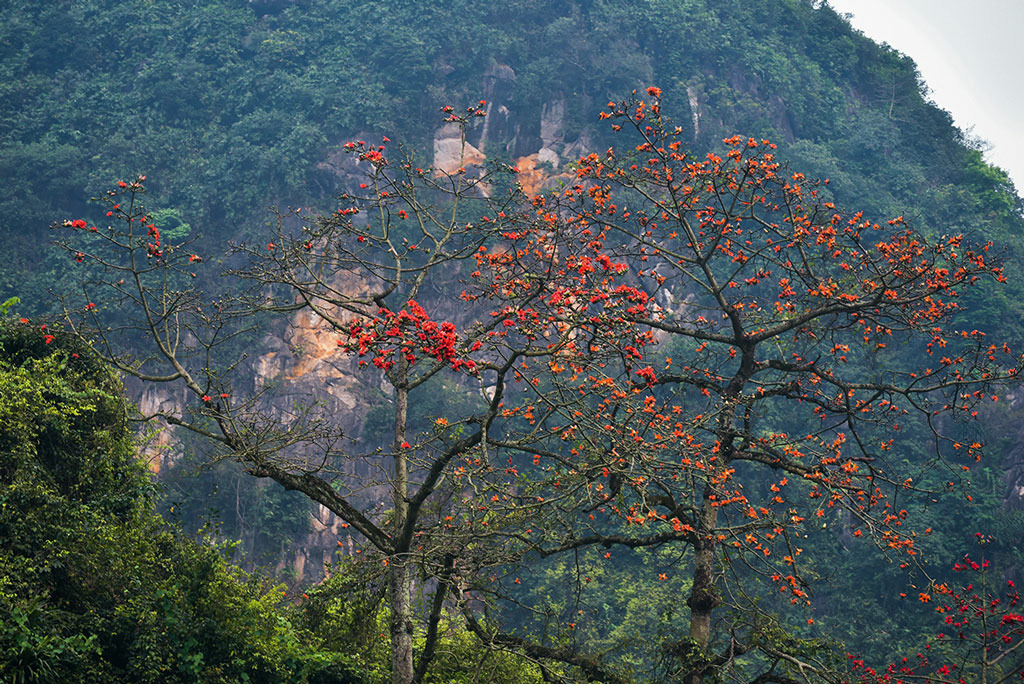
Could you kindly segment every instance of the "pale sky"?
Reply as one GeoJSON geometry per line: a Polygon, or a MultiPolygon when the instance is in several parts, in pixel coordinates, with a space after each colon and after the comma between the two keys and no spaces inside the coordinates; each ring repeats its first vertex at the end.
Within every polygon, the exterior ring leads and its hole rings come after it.
{"type": "Polygon", "coordinates": [[[959,128],[989,142],[986,160],[1008,172],[1020,194],[1024,194],[1024,0],[827,0],[838,13],[850,13],[852,25],[877,42],[883,42],[914,59],[930,91],[929,97],[939,106],[950,112],[959,128]]]}

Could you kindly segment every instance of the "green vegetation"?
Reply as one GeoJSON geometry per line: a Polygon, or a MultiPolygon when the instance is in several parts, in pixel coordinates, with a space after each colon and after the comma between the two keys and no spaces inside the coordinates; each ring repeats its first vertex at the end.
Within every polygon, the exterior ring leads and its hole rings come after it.
{"type": "Polygon", "coordinates": [[[0,678],[13,682],[336,682],[362,683],[362,675],[348,656],[316,649],[317,640],[290,621],[280,588],[228,566],[220,550],[182,537],[152,513],[153,489],[134,448],[121,386],[88,352],[60,330],[48,332],[26,324],[5,322],[0,323],[0,678]]]}
{"type": "MultiPolygon", "coordinates": [[[[322,640],[326,648],[339,652],[356,652],[371,682],[384,682],[390,679],[390,648],[386,635],[390,613],[384,590],[385,580],[381,558],[375,555],[366,562],[343,559],[330,567],[330,576],[309,591],[297,614],[300,623],[322,640]]],[[[424,684],[471,684],[475,682],[500,682],[504,684],[538,684],[543,681],[539,667],[508,651],[487,648],[474,636],[465,629],[459,616],[446,610],[441,622],[439,640],[435,660],[423,680],[424,684]]],[[[414,644],[418,652],[423,648],[423,633],[418,633],[414,644]]]]}
{"type": "MultiPolygon", "coordinates": [[[[131,413],[118,380],[66,331],[5,320],[0,323],[0,679],[6,682],[197,683],[377,684],[388,680],[390,668],[386,641],[379,635],[388,615],[373,564],[339,563],[326,582],[302,595],[232,566],[226,559],[232,549],[186,538],[154,513],[155,492],[134,444],[128,418],[131,413]]],[[[486,681],[529,684],[541,681],[540,672],[506,652],[484,649],[455,616],[446,616],[434,667],[424,681],[428,684],[486,681]]]]}

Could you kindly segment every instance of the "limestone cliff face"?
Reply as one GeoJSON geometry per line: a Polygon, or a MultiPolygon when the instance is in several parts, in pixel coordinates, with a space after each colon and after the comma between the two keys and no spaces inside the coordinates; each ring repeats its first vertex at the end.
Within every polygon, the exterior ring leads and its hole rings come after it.
{"type": "MultiPolygon", "coordinates": [[[[330,416],[335,429],[342,434],[358,437],[368,406],[367,397],[378,385],[371,374],[358,372],[356,360],[339,348],[338,341],[343,337],[315,313],[304,309],[276,325],[263,336],[256,348],[234,375],[233,385],[240,394],[267,392],[259,408],[264,417],[275,419],[285,426],[291,421],[291,406],[321,403],[323,413],[330,416]],[[249,387],[238,386],[248,381],[252,383],[249,387]]],[[[187,404],[196,402],[181,385],[152,383],[136,388],[136,400],[143,415],[161,413],[184,415],[187,404]]],[[[175,437],[174,430],[166,427],[149,435],[144,447],[152,471],[157,474],[166,466],[174,465],[180,439],[175,437]]],[[[350,274],[338,274],[333,285],[356,295],[366,287],[350,274]]],[[[347,317],[339,314],[338,319],[344,321],[347,317]]]]}
{"type": "Polygon", "coordinates": [[[453,175],[468,167],[480,167],[486,160],[486,155],[477,147],[462,139],[461,129],[455,124],[448,124],[439,128],[434,137],[433,146],[433,164],[435,175],[453,175]]]}
{"type": "Polygon", "coordinates": [[[263,389],[273,382],[277,386],[274,391],[275,403],[292,398],[301,399],[305,397],[327,402],[337,420],[338,427],[350,434],[358,431],[362,417],[360,395],[366,390],[353,360],[338,348],[339,334],[316,314],[310,311],[300,311],[292,317],[287,326],[280,332],[267,334],[260,343],[260,355],[253,361],[253,378],[257,390],[263,389]]]}
{"type": "Polygon", "coordinates": [[[559,170],[589,149],[589,137],[585,131],[573,137],[567,135],[565,123],[567,102],[560,94],[555,94],[543,104],[539,112],[525,112],[511,99],[517,74],[510,66],[500,64],[489,69],[485,76],[483,88],[487,102],[487,116],[469,131],[464,142],[457,126],[450,124],[437,128],[433,143],[433,166],[436,174],[476,173],[489,157],[512,161],[519,170],[519,181],[527,195],[531,196],[573,180],[574,174],[559,170]]]}
{"type": "MultiPolygon", "coordinates": [[[[238,370],[236,385],[238,391],[266,392],[258,408],[262,419],[285,426],[294,419],[294,407],[316,404],[320,415],[329,417],[334,432],[346,440],[359,438],[367,413],[374,403],[382,400],[379,374],[375,371],[359,371],[357,361],[338,347],[340,335],[316,314],[303,310],[266,333],[257,345],[257,353],[250,356],[248,366],[238,370]],[[252,381],[251,388],[238,387],[238,383],[252,381]]],[[[343,522],[322,506],[310,504],[307,532],[279,550],[275,569],[300,581],[313,580],[323,576],[326,563],[333,559],[336,553],[356,553],[356,542],[343,522]]],[[[186,445],[184,429],[162,426],[147,434],[142,450],[157,477],[172,470],[186,445]]],[[[136,399],[142,413],[150,415],[158,411],[181,416],[187,405],[196,401],[181,388],[172,385],[151,384],[136,388],[136,399]]],[[[247,545],[245,552],[263,556],[268,549],[249,548],[257,537],[246,533],[254,524],[246,518],[254,512],[239,510],[218,511],[228,529],[237,529],[247,545]]],[[[334,283],[356,294],[364,287],[358,280],[343,273],[334,283]]],[[[336,466],[355,479],[361,476],[354,461],[336,466]]],[[[243,478],[241,487],[275,487],[267,481],[243,478]]]]}
{"type": "Polygon", "coordinates": [[[550,163],[545,163],[538,152],[516,160],[516,166],[519,170],[518,180],[525,194],[529,197],[533,197],[547,190],[557,186],[559,182],[571,183],[575,178],[575,174],[567,173],[553,173],[550,163]]]}
{"type": "MultiPolygon", "coordinates": [[[[138,389],[135,399],[141,413],[146,416],[158,413],[167,413],[180,415],[188,399],[187,389],[159,384],[148,384],[138,389]]],[[[141,452],[148,465],[151,472],[158,475],[165,465],[172,464],[178,451],[178,440],[173,436],[173,431],[165,426],[158,426],[143,435],[141,452]]],[[[133,388],[129,384],[128,391],[133,388]]]]}

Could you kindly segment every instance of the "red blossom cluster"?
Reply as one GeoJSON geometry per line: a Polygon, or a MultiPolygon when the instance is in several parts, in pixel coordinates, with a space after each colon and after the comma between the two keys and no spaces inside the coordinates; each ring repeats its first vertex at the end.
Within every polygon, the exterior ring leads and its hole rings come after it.
{"type": "Polygon", "coordinates": [[[475,373],[478,365],[472,360],[463,358],[457,347],[459,341],[455,324],[449,321],[439,323],[431,319],[423,307],[411,299],[402,310],[396,311],[380,308],[376,317],[369,319],[365,318],[350,323],[347,340],[339,340],[338,345],[348,351],[362,357],[372,352],[374,365],[385,370],[392,368],[399,357],[412,365],[425,356],[447,365],[453,370],[475,373]]]}
{"type": "Polygon", "coordinates": [[[145,223],[150,220],[148,216],[143,216],[139,219],[145,224],[144,226],[147,230],[147,235],[153,238],[153,242],[147,243],[147,256],[158,259],[163,256],[163,252],[160,239],[161,240],[159,231],[154,223],[145,223]]]}
{"type": "MultiPolygon", "coordinates": [[[[387,166],[389,162],[384,155],[386,148],[384,144],[376,145],[368,145],[364,140],[346,142],[343,146],[344,150],[349,153],[355,153],[360,161],[368,161],[374,166],[380,168],[387,166]]],[[[385,137],[383,141],[388,143],[389,139],[385,137]]],[[[366,188],[365,184],[360,187],[366,188]]]]}
{"type": "MultiPolygon", "coordinates": [[[[52,343],[57,337],[47,331],[47,324],[43,324],[39,326],[39,330],[43,333],[43,337],[44,343],[48,345],[52,343]]],[[[26,318],[19,318],[19,323],[23,325],[30,325],[30,320],[26,318]]],[[[75,356],[77,359],[77,353],[75,356]]]]}
{"type": "MultiPolygon", "coordinates": [[[[136,222],[145,231],[148,239],[144,239],[144,246],[148,258],[163,259],[164,251],[159,230],[150,217],[135,202],[136,196],[145,192],[144,183],[146,176],[140,175],[130,182],[120,181],[116,183],[117,189],[107,191],[104,201],[110,205],[110,209],[105,213],[107,217],[125,221],[132,226],[133,238],[136,222]],[[117,198],[124,195],[130,199],[129,204],[126,208],[117,198]]],[[[87,230],[91,232],[98,232],[98,228],[82,219],[65,220],[63,225],[76,231],[87,230]]],[[[72,251],[75,260],[80,263],[84,261],[86,254],[80,251],[72,251]]]]}
{"type": "MultiPolygon", "coordinates": [[[[97,230],[96,226],[90,226],[84,219],[75,219],[73,220],[65,220],[63,226],[77,231],[86,229],[92,232],[96,232],[97,230]]],[[[85,258],[85,254],[80,251],[75,251],[73,255],[77,263],[82,263],[85,258]]]]}

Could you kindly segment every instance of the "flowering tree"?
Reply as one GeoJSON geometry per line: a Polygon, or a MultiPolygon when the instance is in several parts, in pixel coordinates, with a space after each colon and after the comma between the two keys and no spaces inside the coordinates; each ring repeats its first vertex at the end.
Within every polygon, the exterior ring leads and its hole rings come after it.
{"type": "MultiPolygon", "coordinates": [[[[947,468],[949,489],[981,454],[981,443],[960,441],[950,429],[958,419],[974,417],[995,383],[1014,377],[1019,360],[979,331],[951,328],[960,289],[1003,278],[984,246],[972,248],[958,235],[928,241],[899,218],[880,224],[835,209],[818,184],[780,166],[768,141],[730,137],[724,157],[692,158],[661,118],[658,89],[649,98],[611,104],[602,117],[635,136],[631,153],[592,154],[579,159],[575,184],[530,200],[498,189],[510,167],[497,166],[482,176],[436,174],[382,145],[353,142],[346,147],[367,167],[367,182],[337,212],[303,226],[283,216],[266,242],[240,247],[248,262],[232,274],[255,287],[249,300],[211,301],[194,285],[198,256],[165,241],[140,205],[142,178],[104,196],[117,226],[98,230],[83,221],[68,222],[71,254],[102,274],[68,315],[109,361],[146,382],[181,382],[191,396],[187,406],[158,416],[210,438],[257,477],[271,478],[333,511],[380,552],[387,573],[393,681],[405,684],[425,677],[446,602],[459,606],[470,629],[488,645],[574,666],[591,679],[622,681],[629,678],[572,637],[576,620],[541,638],[501,627],[499,600],[525,603],[513,565],[589,549],[679,549],[672,573],[685,577],[685,633],[673,639],[670,677],[695,684],[728,675],[784,684],[826,676],[827,667],[771,635],[775,621],[739,610],[742,597],[769,585],[801,606],[810,600],[801,540],[827,520],[912,561],[917,552],[900,499],[925,487],[917,472],[947,468]],[[242,331],[254,310],[307,315],[337,334],[338,353],[350,355],[390,389],[391,427],[370,446],[349,447],[314,403],[295,408],[284,426],[263,416],[264,397],[244,392],[217,350],[242,331]],[[410,421],[410,401],[435,391],[446,376],[468,407],[419,427],[410,421]],[[899,437],[909,433],[930,443],[930,457],[909,470],[899,437]],[[413,568],[419,568],[432,595],[418,628],[412,605],[413,568]],[[344,464],[358,457],[380,476],[353,477],[344,464]],[[426,639],[418,660],[412,652],[416,630],[426,639]],[[139,338],[149,340],[149,356],[137,354],[139,338]],[[391,508],[381,513],[376,500],[386,495],[391,508]]],[[[445,115],[464,128],[483,105],[445,115]]]]}
{"type": "MultiPolygon", "coordinates": [[[[534,215],[503,250],[480,255],[476,296],[499,301],[519,335],[546,342],[552,354],[539,362],[525,357],[517,367],[520,390],[503,410],[521,417],[523,436],[494,441],[496,446],[534,458],[528,482],[510,479],[493,490],[513,507],[544,506],[520,541],[541,557],[590,548],[680,548],[674,572],[686,573],[687,632],[673,647],[681,655],[673,677],[695,684],[729,675],[760,682],[793,682],[825,677],[826,666],[770,637],[775,621],[754,619],[754,603],[735,603],[772,587],[800,606],[811,601],[802,552],[808,534],[830,523],[910,563],[918,554],[902,499],[937,482],[940,489],[952,489],[981,454],[981,443],[957,439],[956,421],[975,417],[983,400],[996,401],[991,385],[1015,377],[1020,362],[1005,345],[991,343],[982,331],[952,327],[960,290],[1004,279],[987,246],[972,247],[958,234],[928,241],[899,217],[880,224],[836,209],[823,194],[825,186],[779,165],[771,142],[738,137],[726,139],[727,153],[696,159],[684,152],[678,134],[661,119],[658,88],[650,88],[649,99],[612,103],[602,117],[635,137],[629,154],[611,150],[579,159],[576,184],[533,201],[534,215]],[[907,459],[904,434],[926,446],[924,459],[907,459]]],[[[496,597],[515,591],[508,585],[491,590],[496,597]]],[[[515,635],[503,635],[504,643],[522,643],[515,635]]]]}
{"type": "MultiPolygon", "coordinates": [[[[145,383],[178,383],[186,388],[186,404],[148,416],[207,437],[256,477],[269,478],[327,508],[363,537],[386,568],[394,683],[421,682],[432,659],[454,563],[495,528],[456,521],[453,508],[466,496],[450,483],[455,476],[493,470],[485,436],[500,413],[507,378],[519,356],[531,352],[528,344],[498,357],[483,347],[508,319],[506,314],[478,315],[457,298],[436,295],[457,287],[462,262],[472,259],[503,230],[518,197],[515,190],[501,194],[497,187],[513,168],[500,165],[484,171],[461,168],[451,175],[418,166],[410,153],[391,158],[386,137],[378,146],[359,141],[344,145],[367,173],[356,194],[343,196],[343,207],[300,227],[301,212],[278,217],[273,234],[258,244],[236,247],[247,263],[231,275],[252,286],[247,296],[211,296],[202,261],[188,244],[169,244],[142,205],[144,176],[124,183],[100,198],[113,225],[101,229],[81,219],[64,222],[66,248],[90,273],[80,301],[67,299],[67,321],[108,362],[145,383]],[[267,314],[310,315],[317,325],[337,333],[337,354],[354,358],[389,389],[391,423],[388,435],[364,435],[364,441],[351,444],[317,402],[278,405],[273,415],[267,410],[274,397],[237,374],[246,364],[227,350],[252,333],[251,319],[267,314]],[[439,419],[420,430],[410,423],[410,402],[440,391],[445,375],[468,407],[463,416],[439,419]],[[413,615],[413,585],[432,591],[426,616],[413,615]],[[417,660],[413,656],[414,633],[426,640],[417,660]],[[356,459],[364,464],[357,478],[351,466],[356,459]],[[416,567],[427,581],[413,583],[416,567]],[[385,496],[391,507],[382,510],[378,503],[385,496]],[[440,319],[427,308],[449,314],[440,319]]],[[[485,112],[483,101],[459,113],[444,107],[445,122],[463,128],[485,112]]]]}

